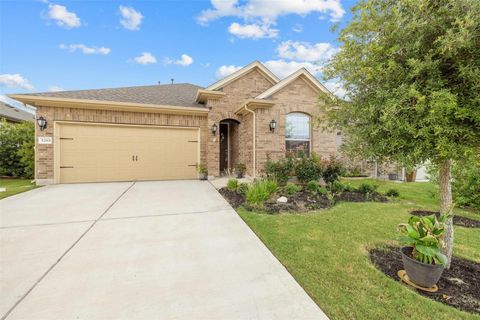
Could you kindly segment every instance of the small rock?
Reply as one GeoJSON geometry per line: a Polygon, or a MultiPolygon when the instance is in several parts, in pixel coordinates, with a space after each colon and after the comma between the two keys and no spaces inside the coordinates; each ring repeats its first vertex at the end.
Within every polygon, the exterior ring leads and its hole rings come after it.
{"type": "Polygon", "coordinates": [[[0,188],[0,192],[6,192],[6,188],[5,187],[1,187],[3,188],[0,188]]]}
{"type": "Polygon", "coordinates": [[[286,203],[288,202],[288,198],[287,198],[284,196],[281,197],[277,199],[277,203],[286,203]]]}

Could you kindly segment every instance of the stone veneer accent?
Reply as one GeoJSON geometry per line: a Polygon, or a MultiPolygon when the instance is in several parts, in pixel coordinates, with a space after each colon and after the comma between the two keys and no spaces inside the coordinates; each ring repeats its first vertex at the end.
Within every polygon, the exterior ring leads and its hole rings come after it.
{"type": "MultiPolygon", "coordinates": [[[[44,116],[47,120],[47,127],[44,131],[40,131],[36,125],[36,137],[43,136],[49,136],[54,138],[54,121],[86,122],[143,125],[167,126],[200,127],[201,133],[201,141],[200,149],[202,162],[206,162],[206,154],[207,134],[209,131],[206,126],[206,116],[192,115],[181,115],[139,112],[83,109],[58,107],[38,106],[36,113],[37,117],[44,116]]],[[[35,148],[35,159],[36,163],[35,178],[40,184],[44,184],[53,183],[54,175],[54,144],[48,145],[43,144],[39,145],[37,137],[35,148]]]]}

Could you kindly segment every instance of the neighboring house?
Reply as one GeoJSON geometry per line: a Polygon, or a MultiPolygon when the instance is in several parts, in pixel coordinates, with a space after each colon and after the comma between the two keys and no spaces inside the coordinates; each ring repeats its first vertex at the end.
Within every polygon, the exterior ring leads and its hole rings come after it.
{"type": "Polygon", "coordinates": [[[34,114],[17,108],[0,101],[0,118],[12,123],[19,123],[25,121],[31,121],[33,122],[35,118],[34,114]]]}
{"type": "Polygon", "coordinates": [[[323,115],[319,105],[319,92],[329,92],[316,78],[303,68],[281,81],[261,63],[254,62],[206,88],[188,84],[175,84],[106,89],[40,93],[9,96],[14,99],[35,106],[37,110],[37,117],[43,117],[48,123],[43,131],[36,125],[36,179],[39,184],[81,182],[180,179],[192,179],[197,177],[196,164],[201,163],[206,164],[210,176],[216,176],[240,163],[246,164],[248,175],[254,176],[260,173],[266,160],[280,158],[290,151],[314,152],[325,157],[336,153],[336,132],[323,132],[316,124],[315,118],[323,115]],[[275,130],[271,130],[271,122],[276,124],[275,130]]]}

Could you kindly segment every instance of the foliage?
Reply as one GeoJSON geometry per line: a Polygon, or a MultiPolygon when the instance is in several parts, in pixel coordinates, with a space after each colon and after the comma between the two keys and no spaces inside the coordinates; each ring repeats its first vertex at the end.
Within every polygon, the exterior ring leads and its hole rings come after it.
{"type": "Polygon", "coordinates": [[[197,168],[198,173],[204,174],[208,174],[208,170],[206,166],[203,164],[199,164],[198,163],[197,168]]]}
{"type": "Polygon", "coordinates": [[[244,182],[245,183],[242,183],[238,184],[237,190],[236,190],[238,194],[246,195],[246,193],[249,187],[249,184],[244,182]]]}
{"type": "Polygon", "coordinates": [[[247,202],[251,205],[257,206],[261,206],[266,200],[268,200],[271,195],[277,191],[278,187],[277,181],[270,180],[264,179],[266,180],[259,180],[249,185],[248,189],[246,193],[246,198],[247,202]]]}
{"type": "Polygon", "coordinates": [[[358,191],[363,194],[367,195],[371,194],[377,190],[378,189],[378,185],[371,183],[363,183],[358,187],[358,191]]]}
{"type": "Polygon", "coordinates": [[[328,161],[324,161],[323,165],[324,167],[322,174],[323,179],[325,183],[330,184],[334,182],[339,180],[341,174],[344,170],[342,163],[337,159],[333,156],[332,155],[328,161]]]}
{"type": "Polygon", "coordinates": [[[446,256],[441,253],[442,244],[442,238],[445,231],[445,221],[451,216],[447,215],[442,215],[438,220],[436,215],[421,217],[411,216],[407,224],[401,224],[397,227],[403,236],[399,239],[402,243],[413,247],[412,255],[414,259],[427,264],[445,264],[447,260],[446,256]]]}
{"type": "Polygon", "coordinates": [[[287,158],[276,160],[278,161],[268,160],[266,161],[264,167],[264,172],[267,179],[273,179],[277,181],[280,185],[284,185],[288,180],[293,171],[294,167],[295,167],[293,158],[287,156],[287,158]]]}
{"type": "Polygon", "coordinates": [[[317,190],[316,190],[319,194],[327,196],[327,197],[332,194],[325,186],[318,186],[317,190]]]}
{"type": "Polygon", "coordinates": [[[301,191],[302,187],[293,183],[290,182],[289,184],[288,182],[284,188],[285,193],[288,195],[293,195],[300,191],[301,191]]]}
{"type": "Polygon", "coordinates": [[[34,177],[34,147],[35,143],[34,130],[34,123],[27,121],[15,124],[9,123],[3,120],[0,124],[0,175],[4,175],[17,177],[32,178],[34,177]]]}
{"type": "Polygon", "coordinates": [[[238,180],[236,179],[229,179],[227,182],[227,189],[229,189],[231,191],[236,191],[238,186],[238,180]]]}
{"type": "Polygon", "coordinates": [[[341,174],[341,176],[346,177],[360,177],[365,176],[365,173],[364,175],[359,167],[352,167],[350,168],[345,168],[341,174]]]}
{"type": "Polygon", "coordinates": [[[317,155],[313,154],[309,157],[304,156],[300,158],[297,162],[295,170],[296,170],[296,174],[299,180],[303,182],[306,182],[314,180],[319,180],[322,176],[323,171],[323,167],[322,163],[320,159],[317,155]]]}
{"type": "Polygon", "coordinates": [[[330,191],[333,193],[340,193],[344,191],[346,187],[345,186],[344,184],[339,181],[335,181],[329,185],[330,191]]]}
{"type": "Polygon", "coordinates": [[[246,171],[246,165],[243,163],[239,163],[235,165],[235,171],[238,175],[239,174],[243,175],[246,171]]]}
{"type": "Polygon", "coordinates": [[[318,190],[320,186],[318,181],[314,180],[312,180],[307,183],[306,188],[307,190],[313,193],[316,193],[318,190]]]}
{"type": "Polygon", "coordinates": [[[399,197],[399,195],[400,195],[398,190],[392,188],[388,190],[387,191],[385,194],[386,196],[391,197],[399,197]]]}

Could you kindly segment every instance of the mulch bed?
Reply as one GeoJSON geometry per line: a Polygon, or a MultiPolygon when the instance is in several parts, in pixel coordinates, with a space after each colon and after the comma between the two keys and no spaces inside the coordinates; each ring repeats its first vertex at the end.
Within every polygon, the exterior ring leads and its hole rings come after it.
{"type": "MultiPolygon", "coordinates": [[[[453,225],[469,228],[480,228],[480,221],[468,218],[461,216],[455,215],[453,218],[453,225]]],[[[414,210],[409,213],[416,216],[428,216],[434,214],[438,217],[440,216],[440,212],[421,210],[414,210]]]]}
{"type": "Polygon", "coordinates": [[[362,193],[354,191],[344,191],[334,197],[335,201],[356,202],[366,202],[370,201],[379,202],[388,202],[388,198],[384,196],[377,192],[375,192],[369,195],[369,197],[366,197],[366,195],[362,193]]]}
{"type": "Polygon", "coordinates": [[[229,190],[225,187],[222,188],[218,190],[221,195],[226,199],[233,208],[237,208],[245,202],[245,196],[234,191],[229,190]]]}
{"type": "Polygon", "coordinates": [[[305,190],[301,190],[293,195],[289,195],[281,193],[273,195],[271,199],[265,203],[265,210],[269,213],[275,213],[291,211],[304,212],[322,209],[330,207],[330,203],[327,197],[323,195],[319,194],[314,194],[305,190]],[[287,203],[277,203],[276,200],[281,196],[287,197],[288,201],[287,203]]]}
{"type": "MultiPolygon", "coordinates": [[[[416,291],[418,294],[468,312],[476,313],[480,313],[480,264],[459,258],[453,257],[450,269],[445,269],[438,283],[439,290],[434,293],[430,293],[409,287],[416,291]]],[[[374,249],[370,251],[370,259],[377,268],[391,278],[400,281],[397,275],[398,271],[404,269],[400,249],[395,247],[387,247],[374,249]]]]}

